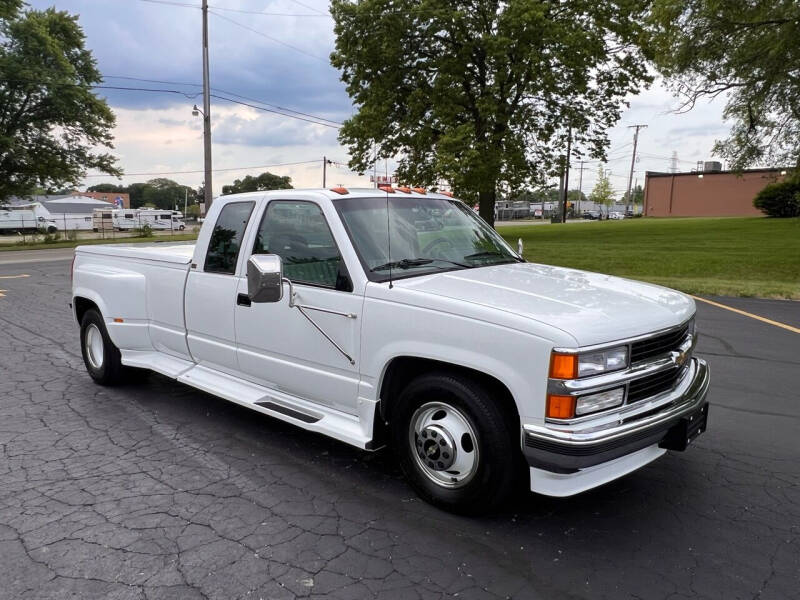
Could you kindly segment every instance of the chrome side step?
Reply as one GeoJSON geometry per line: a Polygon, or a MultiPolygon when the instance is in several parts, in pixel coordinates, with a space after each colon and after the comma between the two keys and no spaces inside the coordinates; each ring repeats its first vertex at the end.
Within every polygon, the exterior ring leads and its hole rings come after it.
{"type": "Polygon", "coordinates": [[[307,414],[279,404],[271,401],[259,401],[254,404],[283,414],[290,417],[297,419],[306,423],[315,423],[321,420],[322,416],[307,414]]]}
{"type": "Polygon", "coordinates": [[[122,364],[156,371],[192,387],[259,412],[296,425],[304,429],[315,431],[362,449],[375,450],[383,445],[377,440],[373,440],[373,431],[376,402],[365,398],[357,398],[357,414],[349,414],[328,406],[323,406],[278,390],[258,385],[229,374],[156,351],[141,352],[122,350],[122,364]]]}

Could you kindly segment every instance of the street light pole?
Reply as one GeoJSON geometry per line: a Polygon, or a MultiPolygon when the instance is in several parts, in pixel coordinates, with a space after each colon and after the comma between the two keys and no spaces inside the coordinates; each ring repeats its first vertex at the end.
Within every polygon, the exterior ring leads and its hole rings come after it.
{"type": "Polygon", "coordinates": [[[209,63],[208,50],[208,0],[202,0],[202,53],[203,75],[203,130],[204,152],[204,170],[205,174],[204,189],[204,196],[205,208],[206,214],[210,210],[213,198],[212,189],[212,166],[211,143],[210,98],[209,63]]]}

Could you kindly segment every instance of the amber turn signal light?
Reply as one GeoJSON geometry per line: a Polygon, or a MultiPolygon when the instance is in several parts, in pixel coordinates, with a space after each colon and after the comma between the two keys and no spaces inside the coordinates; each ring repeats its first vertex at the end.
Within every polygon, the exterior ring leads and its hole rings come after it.
{"type": "Polygon", "coordinates": [[[568,396],[548,394],[547,399],[547,407],[546,414],[547,418],[569,419],[575,416],[575,410],[576,398],[572,396],[568,396]]]}
{"type": "Polygon", "coordinates": [[[551,356],[551,360],[549,374],[549,378],[560,379],[573,379],[577,377],[578,373],[578,356],[574,354],[564,354],[554,352],[551,356]]]}

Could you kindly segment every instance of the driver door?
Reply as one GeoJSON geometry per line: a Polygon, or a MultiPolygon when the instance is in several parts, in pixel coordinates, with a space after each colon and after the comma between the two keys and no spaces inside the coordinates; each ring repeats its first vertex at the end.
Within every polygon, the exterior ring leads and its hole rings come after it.
{"type": "Polygon", "coordinates": [[[254,382],[298,397],[356,415],[360,345],[360,319],[364,297],[355,293],[344,262],[320,206],[310,201],[270,200],[264,210],[250,254],[276,254],[283,260],[284,276],[292,282],[291,287],[284,283],[284,298],[276,303],[247,303],[247,278],[240,277],[235,318],[238,362],[242,374],[254,382]],[[295,292],[294,303],[302,306],[307,317],[298,308],[290,306],[290,288],[295,292]],[[342,352],[318,330],[309,318],[340,347],[342,352]]]}

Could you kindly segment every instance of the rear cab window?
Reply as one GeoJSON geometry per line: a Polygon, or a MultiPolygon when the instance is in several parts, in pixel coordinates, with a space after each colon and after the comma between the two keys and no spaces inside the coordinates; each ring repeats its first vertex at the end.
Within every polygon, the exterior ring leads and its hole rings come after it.
{"type": "Polygon", "coordinates": [[[210,272],[228,274],[234,274],[241,246],[243,236],[255,203],[251,202],[232,202],[223,207],[218,218],[211,235],[204,264],[204,272],[210,272]]]}

